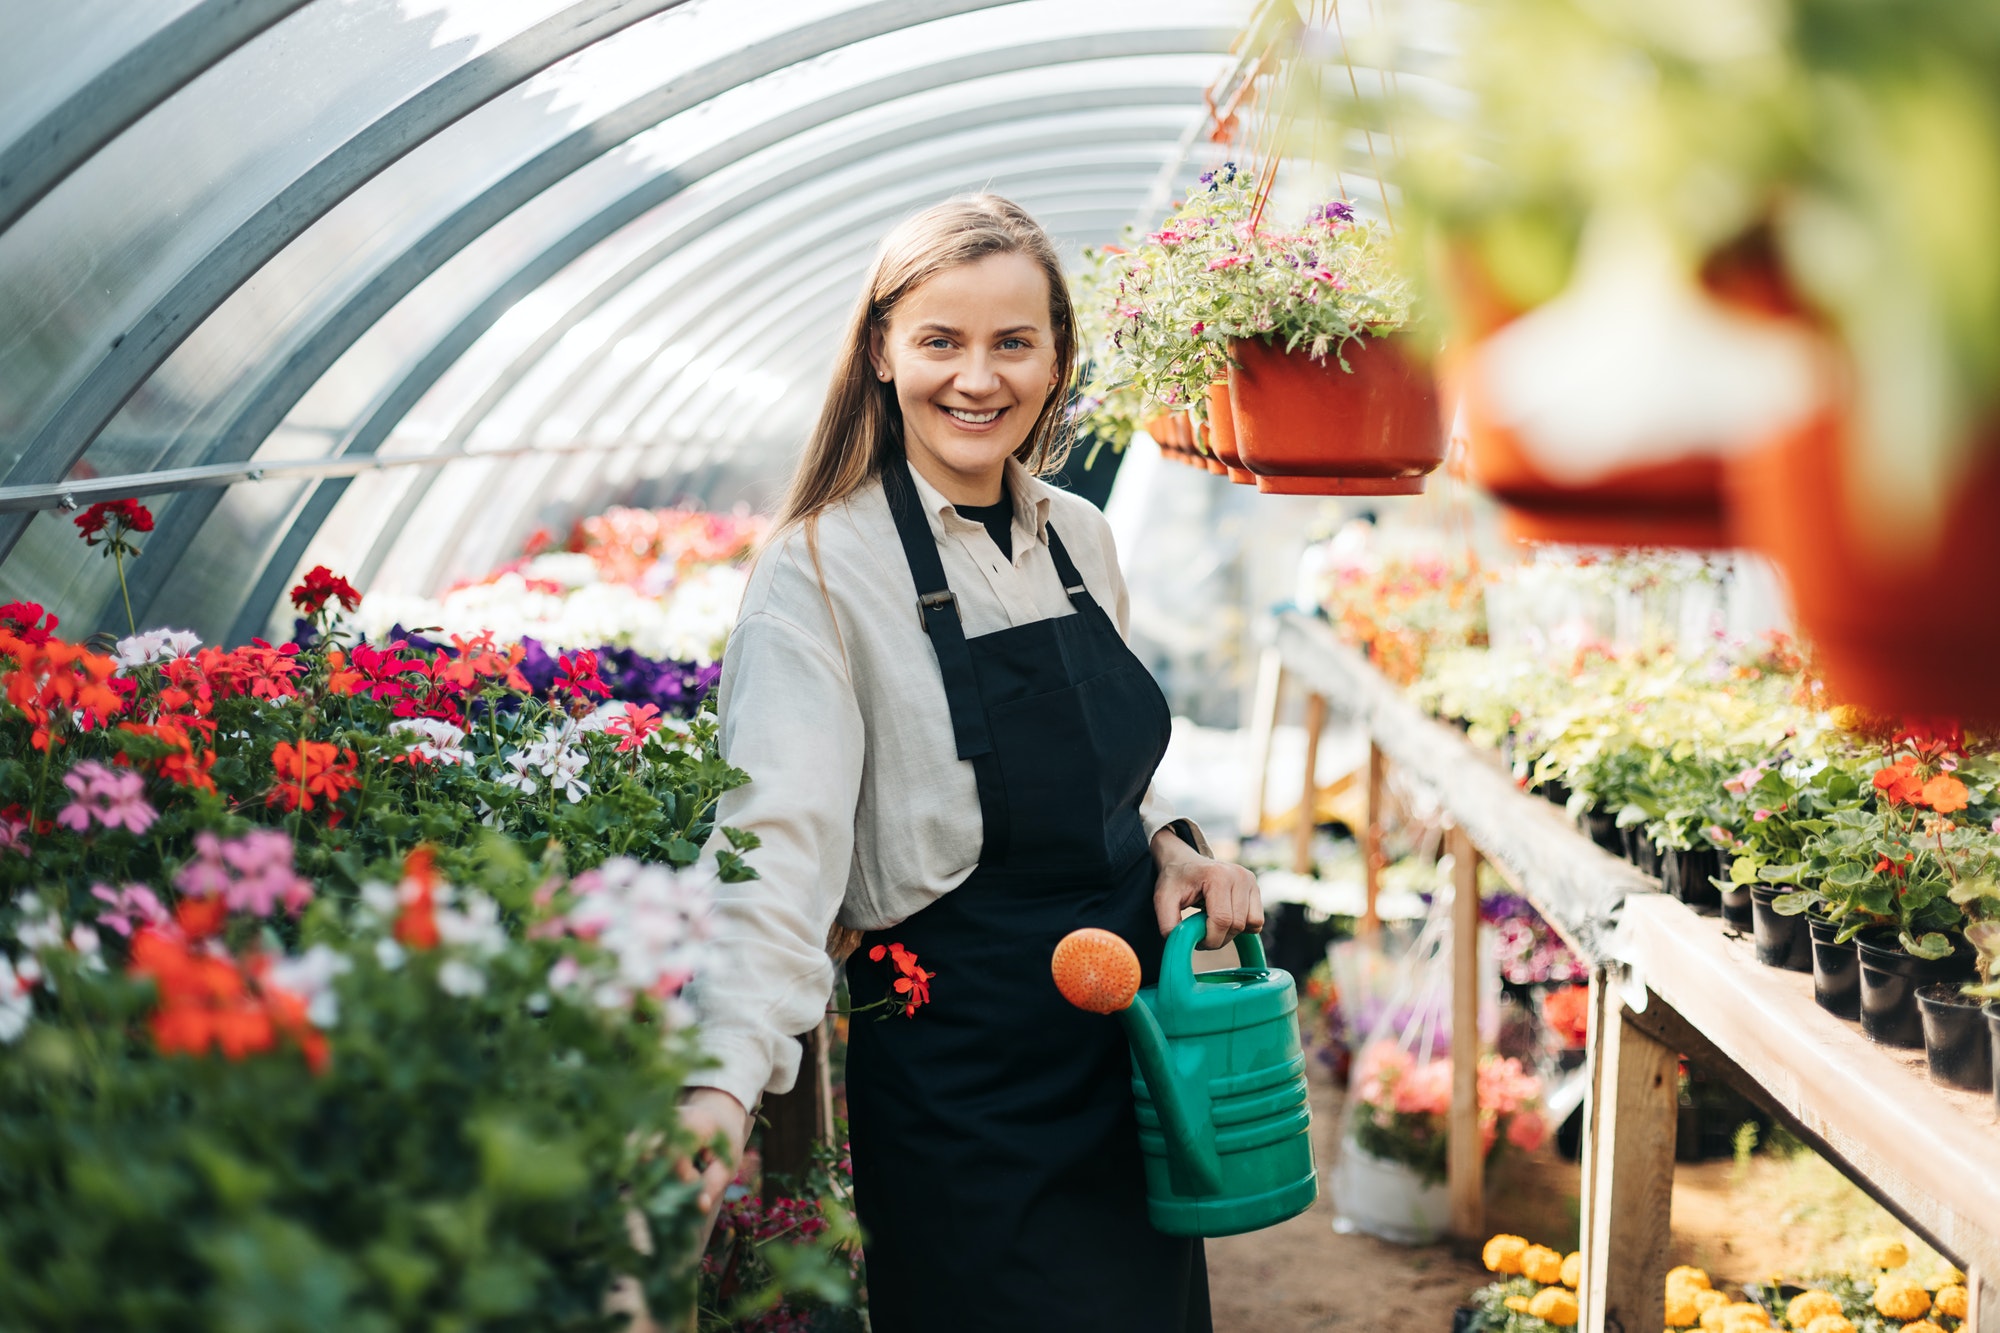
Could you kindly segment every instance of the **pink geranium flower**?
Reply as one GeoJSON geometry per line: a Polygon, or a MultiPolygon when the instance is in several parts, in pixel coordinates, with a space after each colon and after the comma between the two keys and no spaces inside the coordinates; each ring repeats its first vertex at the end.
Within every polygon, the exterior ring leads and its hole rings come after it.
{"type": "Polygon", "coordinates": [[[158,818],[157,812],[144,798],[144,777],[131,770],[116,770],[96,761],[86,760],[77,764],[62,780],[76,798],[57,814],[58,823],[79,833],[87,832],[93,822],[108,828],[124,828],[136,835],[142,835],[158,818]]]}
{"type": "Polygon", "coordinates": [[[147,926],[165,926],[170,918],[163,904],[150,888],[142,884],[130,883],[115,891],[102,884],[92,885],[91,894],[108,905],[99,912],[98,921],[128,939],[136,929],[147,926]]]}
{"type": "Polygon", "coordinates": [[[652,735],[660,730],[660,709],[657,705],[628,703],[623,713],[610,721],[605,728],[607,734],[621,738],[616,750],[623,753],[640,749],[652,735]]]}
{"type": "Polygon", "coordinates": [[[176,873],[175,884],[183,894],[193,897],[222,897],[229,910],[263,917],[271,915],[280,904],[295,916],[314,895],[312,884],[295,872],[291,837],[278,830],[254,830],[227,842],[208,830],[195,834],[196,856],[176,873]]]}

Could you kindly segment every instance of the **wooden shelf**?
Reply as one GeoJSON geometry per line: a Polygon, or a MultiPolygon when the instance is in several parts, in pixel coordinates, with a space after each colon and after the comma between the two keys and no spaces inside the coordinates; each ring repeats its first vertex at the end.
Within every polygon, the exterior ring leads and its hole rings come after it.
{"type": "Polygon", "coordinates": [[[1438,801],[1490,862],[1530,900],[1581,957],[1594,964],[1607,960],[1621,904],[1632,894],[1658,891],[1659,883],[1581,835],[1554,804],[1522,792],[1487,752],[1472,746],[1459,731],[1425,715],[1355,651],[1338,640],[1326,622],[1291,611],[1278,619],[1277,644],[1286,672],[1326,700],[1330,711],[1361,724],[1404,779],[1418,783],[1438,801]]]}
{"type": "Polygon", "coordinates": [[[1620,980],[1643,1025],[1646,1006],[1663,1003],[1764,1091],[1784,1114],[1820,1142],[1879,1197],[1966,1266],[2000,1274],[2000,1126],[1992,1097],[1943,1087],[1929,1080],[1923,1052],[1883,1047],[1814,1003],[1811,975],[1760,965],[1748,938],[1729,936],[1719,919],[1698,914],[1674,899],[1656,895],[1627,902],[1616,952],[1628,970],[1620,980]]]}
{"type": "Polygon", "coordinates": [[[1748,940],[1660,892],[1658,883],[1595,845],[1550,803],[1521,792],[1488,752],[1473,747],[1460,732],[1425,715],[1319,619],[1294,612],[1279,616],[1275,644],[1286,675],[1325,701],[1328,712],[1356,720],[1402,777],[1428,791],[1463,835],[1461,843],[1492,861],[1592,967],[1589,1093],[1585,1117],[1582,1224],[1586,1274],[1582,1327],[1592,1332],[1659,1333],[1669,1231],[1677,1054],[1713,1062],[1826,1153],[1840,1168],[1966,1270],[1974,1292],[1973,1333],[2000,1333],[2000,1233],[2000,1124],[1989,1096],[1946,1089],[1929,1081],[1922,1053],[1883,1048],[1815,1004],[1810,975],[1764,967],[1748,940]]]}

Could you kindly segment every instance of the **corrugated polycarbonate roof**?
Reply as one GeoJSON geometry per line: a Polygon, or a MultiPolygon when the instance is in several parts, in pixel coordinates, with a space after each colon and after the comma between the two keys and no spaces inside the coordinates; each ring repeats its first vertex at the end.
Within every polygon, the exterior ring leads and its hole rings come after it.
{"type": "Polygon", "coordinates": [[[881,234],[903,216],[950,194],[988,187],[1020,200],[1072,251],[1150,218],[1207,163],[1205,90],[1229,70],[1248,0],[309,0],[87,0],[58,7],[0,2],[0,597],[66,607],[79,630],[124,623],[109,562],[84,559],[62,503],[146,493],[160,523],[129,575],[135,613],[215,637],[261,633],[298,568],[325,562],[370,585],[422,590],[505,557],[527,533],[620,500],[763,500],[781,481],[818,405],[834,340],[881,234]]]}

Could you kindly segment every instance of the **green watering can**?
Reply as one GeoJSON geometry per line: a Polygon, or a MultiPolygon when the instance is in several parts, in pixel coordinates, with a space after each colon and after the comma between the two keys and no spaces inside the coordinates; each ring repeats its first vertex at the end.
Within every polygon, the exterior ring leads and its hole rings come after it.
{"type": "Polygon", "coordinates": [[[1163,1233],[1180,1236],[1226,1236],[1268,1227],[1306,1211],[1318,1197],[1304,1059],[1299,1040],[1296,989],[1289,973],[1267,967],[1259,936],[1244,933],[1236,941],[1242,967],[1195,974],[1192,953],[1207,931],[1205,913],[1183,918],[1166,940],[1158,987],[1139,989],[1140,965],[1130,946],[1113,933],[1093,928],[1074,932],[1058,945],[1052,967],[1058,987],[1071,1002],[1091,1011],[1118,1014],[1130,1042],[1135,1072],[1133,1083],[1152,1225],[1163,1233]]]}

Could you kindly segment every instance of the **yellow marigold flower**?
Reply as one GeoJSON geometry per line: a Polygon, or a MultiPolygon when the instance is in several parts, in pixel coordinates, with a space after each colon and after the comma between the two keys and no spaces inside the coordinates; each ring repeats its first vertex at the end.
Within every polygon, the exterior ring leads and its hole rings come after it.
{"type": "Polygon", "coordinates": [[[1885,1236],[1869,1237],[1861,1243],[1860,1252],[1862,1262],[1869,1267],[1886,1270],[1900,1268],[1906,1265],[1909,1259],[1907,1246],[1901,1240],[1885,1236]]]}
{"type": "Polygon", "coordinates": [[[1937,1290],[1933,1299],[1934,1307],[1937,1313],[1959,1319],[1966,1319],[1969,1314],[1969,1292],[1965,1286],[1954,1283],[1948,1283],[1937,1290]]]}
{"type": "Polygon", "coordinates": [[[1518,1313],[1528,1313],[1531,1300],[1526,1296],[1517,1294],[1507,1296],[1503,1303],[1508,1310],[1518,1313]]]}
{"type": "Polygon", "coordinates": [[[1669,1290],[1679,1284],[1694,1290],[1706,1290],[1712,1286],[1708,1273],[1698,1268],[1690,1266],[1679,1266],[1671,1269],[1664,1280],[1669,1290]]]}
{"type": "Polygon", "coordinates": [[[1482,1260],[1487,1270],[1506,1275],[1516,1275],[1521,1272],[1520,1261],[1529,1244],[1524,1237],[1507,1234],[1498,1234],[1488,1240],[1482,1250],[1482,1260]]]}
{"type": "Polygon", "coordinates": [[[1684,1291],[1671,1291],[1667,1294],[1665,1306],[1665,1322],[1668,1327],[1685,1328],[1694,1325],[1698,1320],[1700,1312],[1695,1304],[1691,1293],[1684,1291]]]}
{"type": "Polygon", "coordinates": [[[1519,1273],[1544,1286],[1554,1286],[1561,1283],[1562,1256],[1552,1249],[1539,1245],[1530,1245],[1522,1253],[1519,1260],[1519,1273]]]}
{"type": "Polygon", "coordinates": [[[1815,1320],[1828,1315],[1839,1315],[1843,1312],[1840,1302],[1828,1292],[1817,1290],[1809,1290],[1794,1298],[1787,1304],[1786,1319],[1798,1328],[1803,1329],[1815,1320]]]}
{"type": "Polygon", "coordinates": [[[1874,1308],[1887,1317],[1900,1320],[1914,1320],[1922,1318],[1931,1308],[1930,1295],[1918,1284],[1910,1279],[1886,1275],[1877,1283],[1873,1300],[1874,1308]]]}
{"type": "Polygon", "coordinates": [[[1944,1333],[1943,1328],[1929,1319],[1923,1319],[1903,1325],[1902,1333],[1944,1333]]]}
{"type": "Polygon", "coordinates": [[[1723,1333],[1754,1333],[1771,1328],[1769,1313],[1759,1304],[1739,1301],[1721,1308],[1723,1333]]]}
{"type": "Polygon", "coordinates": [[[1820,1316],[1807,1324],[1798,1326],[1806,1333],[1856,1333],[1855,1325],[1842,1314],[1834,1313],[1820,1316]]]}
{"type": "Polygon", "coordinates": [[[1562,1287],[1549,1287],[1537,1293],[1531,1302],[1529,1313],[1552,1324],[1566,1327],[1576,1324],[1579,1316],[1578,1303],[1574,1293],[1562,1287]]]}
{"type": "Polygon", "coordinates": [[[1705,1315],[1711,1311],[1727,1307],[1730,1303],[1729,1298],[1723,1293],[1711,1290],[1697,1290],[1692,1293],[1693,1299],[1698,1311],[1705,1315]]]}
{"type": "Polygon", "coordinates": [[[1580,1287],[1582,1272],[1582,1257],[1580,1252],[1572,1252],[1564,1258],[1561,1268],[1561,1282],[1574,1290],[1580,1287]]]}

